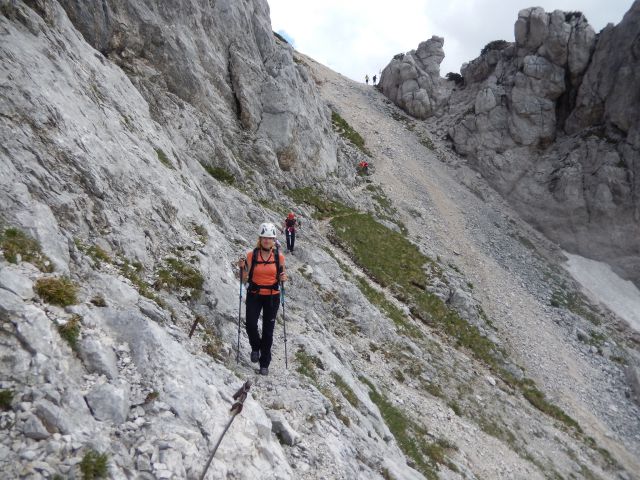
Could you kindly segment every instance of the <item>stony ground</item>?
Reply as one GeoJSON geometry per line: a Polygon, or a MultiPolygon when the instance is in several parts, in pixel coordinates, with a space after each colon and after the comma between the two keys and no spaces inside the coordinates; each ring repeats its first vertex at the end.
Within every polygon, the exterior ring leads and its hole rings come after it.
{"type": "Polygon", "coordinates": [[[598,441],[638,468],[637,458],[640,453],[640,426],[637,421],[639,410],[625,395],[627,389],[623,370],[618,364],[606,360],[587,345],[577,340],[576,331],[581,325],[565,311],[548,306],[555,285],[548,279],[554,275],[566,280],[566,275],[552,267],[563,259],[557,248],[521,222],[516,214],[452,153],[429,130],[429,124],[414,121],[405,116],[373,88],[355,83],[308,59],[326,101],[362,135],[373,155],[374,180],[382,185],[387,195],[400,210],[412,236],[419,239],[424,249],[455,265],[475,286],[474,292],[508,346],[510,353],[527,372],[544,386],[545,392],[588,429],[598,441]]]}

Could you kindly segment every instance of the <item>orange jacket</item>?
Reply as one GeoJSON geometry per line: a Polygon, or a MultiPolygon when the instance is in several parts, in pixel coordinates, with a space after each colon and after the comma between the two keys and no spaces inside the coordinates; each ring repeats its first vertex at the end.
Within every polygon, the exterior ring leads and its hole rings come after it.
{"type": "MultiPolygon", "coordinates": [[[[254,267],[252,281],[254,284],[268,286],[268,288],[260,288],[258,292],[259,295],[278,295],[280,292],[269,288],[279,281],[276,270],[276,266],[274,258],[275,249],[269,253],[268,258],[264,258],[261,251],[257,254],[260,255],[260,263],[256,263],[254,267]],[[271,263],[261,263],[264,262],[273,262],[271,263]]],[[[248,267],[250,270],[253,259],[253,251],[247,252],[247,261],[248,267]]],[[[285,259],[284,254],[280,253],[279,256],[279,263],[284,271],[285,259]]]]}

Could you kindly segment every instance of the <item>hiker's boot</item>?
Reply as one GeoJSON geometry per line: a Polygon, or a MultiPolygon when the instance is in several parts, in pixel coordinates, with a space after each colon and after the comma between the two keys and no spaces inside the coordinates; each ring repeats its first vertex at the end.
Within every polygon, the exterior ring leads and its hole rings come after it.
{"type": "Polygon", "coordinates": [[[261,367],[259,371],[260,375],[268,376],[268,368],[266,367],[261,367]]]}
{"type": "Polygon", "coordinates": [[[259,351],[252,351],[250,357],[252,363],[256,363],[259,361],[260,353],[259,351]]]}

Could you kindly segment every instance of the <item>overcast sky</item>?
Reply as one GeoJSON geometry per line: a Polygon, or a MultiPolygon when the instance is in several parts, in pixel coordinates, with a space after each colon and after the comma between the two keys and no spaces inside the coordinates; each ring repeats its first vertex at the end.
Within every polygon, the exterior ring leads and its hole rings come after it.
{"type": "Polygon", "coordinates": [[[610,22],[617,25],[632,4],[632,0],[398,0],[392,2],[375,0],[269,0],[273,30],[288,38],[297,50],[355,80],[363,81],[366,73],[371,77],[383,69],[395,54],[416,49],[419,43],[436,35],[444,37],[445,58],[441,65],[441,76],[451,71],[458,72],[462,63],[474,59],[488,42],[499,39],[514,41],[513,27],[520,9],[539,5],[546,10],[582,11],[597,33],[610,22]]]}

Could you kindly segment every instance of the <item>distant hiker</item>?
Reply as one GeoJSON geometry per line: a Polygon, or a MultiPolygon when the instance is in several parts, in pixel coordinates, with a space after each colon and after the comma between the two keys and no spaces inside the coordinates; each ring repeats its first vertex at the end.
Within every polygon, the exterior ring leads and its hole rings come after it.
{"type": "Polygon", "coordinates": [[[276,227],[271,223],[262,223],[259,230],[259,238],[255,249],[239,259],[238,266],[242,272],[242,281],[248,281],[246,307],[246,330],[251,347],[250,362],[259,363],[261,375],[268,375],[268,370],[271,360],[271,350],[276,317],[280,301],[280,282],[286,282],[288,278],[285,269],[285,257],[274,247],[276,236],[276,227]],[[258,330],[258,320],[262,310],[262,336],[258,330]]]}
{"type": "Polygon", "coordinates": [[[368,162],[364,161],[360,161],[362,162],[359,162],[358,167],[359,173],[366,175],[368,174],[368,170],[369,166],[368,162]]]}
{"type": "Polygon", "coordinates": [[[372,79],[373,86],[374,85],[376,85],[377,76],[375,74],[372,79]]]}
{"type": "Polygon", "coordinates": [[[367,73],[365,76],[365,81],[368,86],[369,81],[369,77],[367,73]]]}
{"type": "Polygon", "coordinates": [[[296,232],[296,228],[301,228],[301,221],[297,218],[293,212],[290,212],[285,220],[283,224],[283,228],[286,237],[287,251],[293,254],[294,249],[296,232]]]}

